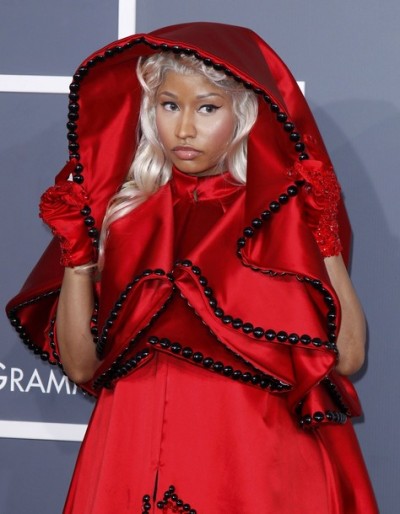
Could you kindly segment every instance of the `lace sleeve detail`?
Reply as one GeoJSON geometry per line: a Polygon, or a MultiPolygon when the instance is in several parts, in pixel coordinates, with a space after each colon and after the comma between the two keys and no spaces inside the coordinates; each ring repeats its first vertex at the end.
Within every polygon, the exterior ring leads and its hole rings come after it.
{"type": "Polygon", "coordinates": [[[305,188],[306,216],[307,221],[312,231],[323,257],[337,255],[342,251],[342,247],[339,236],[338,213],[338,206],[341,196],[341,190],[335,174],[331,166],[325,167],[321,161],[311,160],[304,161],[295,163],[292,175],[294,174],[296,178],[306,180],[305,188]]]}

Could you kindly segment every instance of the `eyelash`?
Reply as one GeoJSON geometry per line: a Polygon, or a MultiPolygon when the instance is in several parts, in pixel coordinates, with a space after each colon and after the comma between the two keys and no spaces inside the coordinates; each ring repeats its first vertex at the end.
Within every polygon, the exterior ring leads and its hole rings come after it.
{"type": "MultiPolygon", "coordinates": [[[[217,106],[213,104],[203,104],[199,109],[200,112],[202,109],[206,109],[205,113],[210,114],[214,112],[215,112],[221,108],[221,106],[217,106]]],[[[178,108],[177,104],[174,102],[168,101],[160,103],[162,104],[160,105],[167,110],[173,112],[175,112],[178,108]]]]}

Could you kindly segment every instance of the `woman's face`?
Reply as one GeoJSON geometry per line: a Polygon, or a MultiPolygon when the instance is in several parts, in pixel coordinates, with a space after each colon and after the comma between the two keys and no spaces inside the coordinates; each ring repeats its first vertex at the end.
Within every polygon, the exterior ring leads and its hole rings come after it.
{"type": "Polygon", "coordinates": [[[231,97],[222,89],[217,87],[202,75],[183,75],[169,70],[158,90],[156,97],[156,123],[160,141],[169,160],[181,171],[189,174],[200,175],[210,175],[222,170],[217,166],[226,152],[233,137],[235,122],[231,97]]]}

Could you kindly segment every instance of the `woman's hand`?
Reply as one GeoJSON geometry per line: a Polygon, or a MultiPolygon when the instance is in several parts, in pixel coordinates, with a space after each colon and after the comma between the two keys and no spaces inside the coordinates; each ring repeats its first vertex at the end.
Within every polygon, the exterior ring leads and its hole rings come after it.
{"type": "Polygon", "coordinates": [[[358,371],[363,364],[365,356],[366,324],[362,308],[349,276],[341,255],[328,257],[324,259],[325,265],[333,287],[339,299],[342,313],[340,330],[338,335],[337,344],[339,352],[339,361],[336,368],[338,372],[344,375],[349,375],[358,371]]]}
{"type": "Polygon", "coordinates": [[[88,194],[82,186],[68,179],[71,172],[76,166],[76,161],[70,161],[57,176],[55,185],[47,189],[42,195],[39,207],[40,211],[40,216],[43,220],[51,229],[54,235],[59,239],[61,250],[61,265],[72,267],[82,265],[94,259],[94,249],[92,241],[88,234],[88,227],[85,222],[87,222],[90,211],[88,194]]]}

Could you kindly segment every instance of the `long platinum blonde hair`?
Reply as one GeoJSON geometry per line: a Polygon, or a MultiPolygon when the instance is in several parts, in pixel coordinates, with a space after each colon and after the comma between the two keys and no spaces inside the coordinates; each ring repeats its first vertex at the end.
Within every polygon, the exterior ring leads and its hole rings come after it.
{"type": "Polygon", "coordinates": [[[137,130],[138,145],[134,159],[127,174],[126,179],[119,190],[110,201],[104,219],[101,232],[99,258],[98,267],[102,269],[104,258],[104,247],[109,227],[114,221],[127,214],[157,191],[163,185],[170,180],[172,172],[172,164],[166,157],[158,137],[156,123],[156,97],[159,86],[163,83],[166,73],[170,71],[185,75],[193,75],[198,74],[205,77],[213,84],[231,95],[233,110],[236,120],[236,125],[232,139],[227,152],[221,158],[221,165],[225,161],[231,174],[237,182],[244,184],[246,180],[247,154],[247,137],[256,120],[258,112],[258,104],[256,96],[252,91],[245,89],[243,85],[228,77],[222,72],[206,66],[202,61],[192,56],[174,54],[169,52],[153,54],[149,57],[139,59],[136,72],[143,91],[140,109],[140,123],[137,130]]]}

